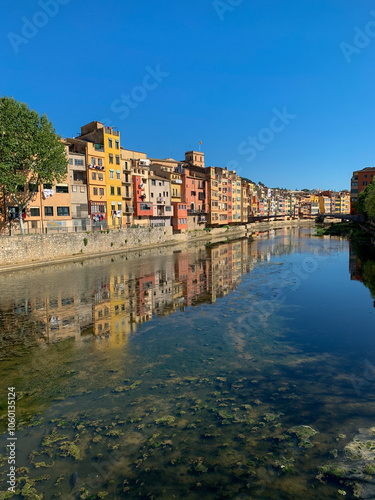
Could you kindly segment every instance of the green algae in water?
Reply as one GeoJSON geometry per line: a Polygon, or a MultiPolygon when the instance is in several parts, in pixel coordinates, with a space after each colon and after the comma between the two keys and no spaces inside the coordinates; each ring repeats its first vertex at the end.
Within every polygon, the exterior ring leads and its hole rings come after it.
{"type": "MultiPolygon", "coordinates": [[[[336,449],[340,459],[344,451],[337,440],[336,415],[330,397],[321,396],[317,407],[315,389],[324,395],[324,382],[319,379],[326,371],[331,385],[348,371],[348,364],[336,365],[334,360],[293,349],[287,342],[287,331],[277,308],[257,327],[249,322],[249,330],[236,337],[225,336],[240,315],[247,314],[257,295],[263,299],[282,277],[272,265],[262,270],[253,265],[251,275],[238,290],[244,297],[236,296],[236,311],[228,312],[230,296],[217,296],[215,304],[203,306],[205,314],[198,307],[160,318],[153,318],[155,329],[147,331],[147,325],[135,324],[128,343],[114,345],[85,342],[56,357],[40,386],[49,385],[48,378],[55,377],[40,408],[36,403],[38,395],[34,394],[35,415],[44,415],[46,436],[41,435],[41,425],[20,431],[20,438],[39,454],[32,456],[36,463],[56,461],[48,470],[52,478],[31,485],[24,492],[51,498],[55,492],[53,486],[63,472],[66,477],[58,482],[62,497],[69,493],[68,478],[79,468],[79,482],[74,490],[75,498],[120,497],[126,489],[128,497],[153,498],[322,498],[337,498],[337,485],[315,481],[311,471],[327,459],[331,450],[336,449]],[[307,422],[322,433],[307,457],[305,447],[315,435],[296,430],[301,422],[307,422]],[[69,444],[77,447],[81,454],[66,453],[60,448],[69,444]],[[63,360],[67,360],[63,371],[54,370],[63,360]],[[213,329],[212,317],[222,320],[213,329]],[[97,474],[96,482],[89,478],[89,474],[97,474]],[[308,382],[314,380],[313,392],[308,382]],[[45,457],[52,452],[52,460],[45,457]],[[199,335],[194,334],[199,325],[199,335]]],[[[346,415],[350,415],[350,405],[355,399],[343,399],[338,383],[337,406],[346,415]]],[[[25,394],[21,401],[27,402],[29,389],[22,386],[29,378],[26,358],[19,386],[25,394]]],[[[354,431],[343,420],[338,428],[351,438],[354,431]]],[[[82,281],[92,294],[90,273],[82,281]]],[[[32,482],[40,471],[30,467],[32,482]]],[[[371,451],[370,439],[366,439],[364,450],[371,451]]],[[[291,320],[296,310],[282,313],[291,320]]],[[[114,277],[119,274],[116,261],[113,265],[114,277]]],[[[69,290],[74,284],[74,276],[69,276],[69,290]]],[[[47,346],[46,355],[53,350],[53,346],[47,346]]],[[[31,460],[20,457],[26,466],[31,460]]],[[[31,423],[34,410],[29,409],[31,423]]],[[[344,384],[342,391],[349,392],[344,384]]]]}

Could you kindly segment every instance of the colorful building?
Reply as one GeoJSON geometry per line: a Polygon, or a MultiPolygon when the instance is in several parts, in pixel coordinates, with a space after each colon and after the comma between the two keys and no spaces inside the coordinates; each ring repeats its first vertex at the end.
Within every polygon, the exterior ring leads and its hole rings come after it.
{"type": "Polygon", "coordinates": [[[352,214],[356,213],[353,204],[354,202],[358,201],[358,196],[361,192],[365,190],[368,185],[373,181],[375,174],[375,167],[367,167],[361,170],[354,171],[351,181],[351,189],[350,196],[351,208],[350,210],[352,214]]]}
{"type": "Polygon", "coordinates": [[[101,122],[94,121],[81,127],[81,135],[77,138],[95,144],[95,149],[104,151],[104,167],[107,191],[106,196],[108,227],[117,227],[122,225],[123,210],[122,197],[122,183],[121,158],[120,133],[113,128],[105,126],[101,122]]]}

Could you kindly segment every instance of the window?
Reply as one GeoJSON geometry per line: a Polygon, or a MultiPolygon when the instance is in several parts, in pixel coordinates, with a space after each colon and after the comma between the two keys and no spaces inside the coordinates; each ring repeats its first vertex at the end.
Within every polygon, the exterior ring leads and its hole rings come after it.
{"type": "Polygon", "coordinates": [[[119,155],[116,155],[116,165],[120,165],[120,159],[119,155]]]}
{"type": "Polygon", "coordinates": [[[38,190],[38,186],[37,184],[29,183],[29,191],[32,192],[37,192],[38,190]]]}
{"type": "Polygon", "coordinates": [[[80,181],[85,182],[85,176],[84,172],[74,171],[73,174],[73,180],[76,181],[80,181]]]}
{"type": "Polygon", "coordinates": [[[44,209],[45,216],[53,216],[53,207],[49,207],[45,206],[44,209]]]}
{"type": "Polygon", "coordinates": [[[74,185],[72,187],[72,192],[77,192],[77,187],[78,186],[74,185]]]}
{"type": "Polygon", "coordinates": [[[364,181],[363,184],[365,186],[367,186],[367,181],[364,181]]]}
{"type": "Polygon", "coordinates": [[[84,164],[84,163],[83,159],[75,159],[74,162],[75,165],[78,166],[83,166],[84,164]]]}
{"type": "Polygon", "coordinates": [[[110,193],[113,197],[115,193],[115,190],[113,186],[111,186],[110,189],[110,193]]]}
{"type": "Polygon", "coordinates": [[[93,190],[93,194],[94,196],[98,195],[98,188],[94,187],[93,190]]]}
{"type": "Polygon", "coordinates": [[[113,154],[110,154],[109,157],[109,163],[112,164],[113,164],[113,154]]]}
{"type": "Polygon", "coordinates": [[[70,158],[69,160],[69,164],[72,165],[73,165],[73,159],[70,158]]]}
{"type": "Polygon", "coordinates": [[[117,140],[116,139],[115,144],[116,149],[119,149],[119,141],[117,140]]]}
{"type": "Polygon", "coordinates": [[[151,180],[151,183],[154,187],[156,185],[156,181],[155,180],[151,180]]]}
{"type": "Polygon", "coordinates": [[[108,141],[109,148],[112,148],[113,146],[113,142],[111,138],[109,138],[108,141]]]}
{"type": "Polygon", "coordinates": [[[151,206],[147,204],[140,203],[140,210],[151,210],[151,206]]]}
{"type": "Polygon", "coordinates": [[[30,216],[35,217],[41,216],[40,215],[40,211],[39,207],[31,207],[30,210],[30,216]]]}
{"type": "Polygon", "coordinates": [[[92,180],[96,180],[96,173],[94,172],[92,172],[92,180]]]}
{"type": "Polygon", "coordinates": [[[70,211],[69,207],[57,207],[57,216],[68,216],[70,215],[70,211]]]}
{"type": "Polygon", "coordinates": [[[110,170],[110,179],[114,179],[114,170],[110,170]]]}
{"type": "Polygon", "coordinates": [[[117,195],[120,196],[121,196],[121,187],[117,187],[117,195]]]}
{"type": "Polygon", "coordinates": [[[52,184],[43,184],[43,189],[52,189],[52,184]]]}
{"type": "Polygon", "coordinates": [[[98,165],[101,166],[102,166],[102,160],[100,157],[98,160],[98,165]]]}
{"type": "Polygon", "coordinates": [[[121,180],[120,174],[120,170],[116,170],[116,178],[117,180],[121,180]]]}
{"type": "Polygon", "coordinates": [[[93,156],[91,159],[91,165],[96,165],[96,160],[93,156]]]}
{"type": "Polygon", "coordinates": [[[154,197],[154,193],[152,191],[151,193],[151,197],[153,198],[154,197]]]}
{"type": "Polygon", "coordinates": [[[118,210],[121,211],[122,209],[122,202],[118,202],[118,210]]]}
{"type": "Polygon", "coordinates": [[[104,188],[99,188],[99,192],[100,196],[104,196],[104,188]]]}
{"type": "Polygon", "coordinates": [[[69,191],[68,185],[56,185],[56,193],[68,193],[69,191]]]}

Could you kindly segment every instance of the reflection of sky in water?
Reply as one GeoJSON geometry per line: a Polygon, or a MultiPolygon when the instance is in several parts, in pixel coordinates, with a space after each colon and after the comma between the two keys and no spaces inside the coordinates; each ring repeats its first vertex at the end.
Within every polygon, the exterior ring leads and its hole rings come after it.
{"type": "Polygon", "coordinates": [[[329,461],[331,449],[341,450],[361,426],[372,426],[375,357],[373,339],[374,310],[369,290],[357,281],[350,281],[347,241],[311,238],[310,231],[291,229],[258,236],[253,242],[243,241],[166,253],[149,252],[141,256],[115,257],[0,276],[3,288],[10,291],[1,297],[2,346],[1,379],[16,387],[22,397],[18,401],[19,441],[18,466],[28,467],[19,487],[31,487],[49,499],[54,491],[61,491],[65,499],[108,494],[108,498],[151,498],[242,498],[337,498],[337,486],[314,479],[320,466],[329,461]],[[292,430],[303,424],[320,432],[304,441],[292,430]],[[38,475],[51,477],[36,481],[38,475]]]}

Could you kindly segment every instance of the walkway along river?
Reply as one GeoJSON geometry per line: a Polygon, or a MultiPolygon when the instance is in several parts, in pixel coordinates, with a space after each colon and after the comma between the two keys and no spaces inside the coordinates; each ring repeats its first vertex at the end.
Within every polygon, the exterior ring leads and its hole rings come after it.
{"type": "Polygon", "coordinates": [[[210,499],[301,499],[374,498],[375,403],[374,284],[375,259],[368,248],[351,246],[345,239],[312,236],[313,229],[296,227],[256,234],[253,241],[245,238],[227,243],[157,249],[1,274],[0,322],[1,326],[0,396],[1,410],[0,464],[1,498],[65,499],[105,498],[210,499]],[[9,492],[8,387],[15,387],[16,396],[16,493],[9,492]]]}

